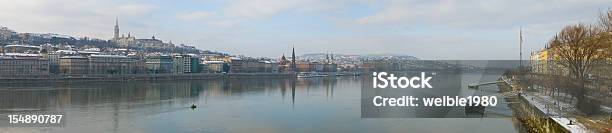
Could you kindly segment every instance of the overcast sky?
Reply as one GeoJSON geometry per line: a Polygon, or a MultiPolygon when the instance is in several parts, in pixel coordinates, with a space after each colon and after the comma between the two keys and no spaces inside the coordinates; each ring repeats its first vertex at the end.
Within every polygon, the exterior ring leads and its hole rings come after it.
{"type": "Polygon", "coordinates": [[[112,39],[115,17],[119,18],[121,33],[125,34],[130,33],[138,38],[150,38],[153,34],[159,39],[196,46],[201,49],[226,52],[257,57],[280,57],[283,53],[289,55],[294,44],[298,55],[309,53],[370,54],[390,53],[411,55],[426,59],[518,59],[519,27],[523,27],[525,41],[524,58],[528,58],[528,53],[542,48],[545,42],[565,25],[577,23],[593,23],[600,12],[608,9],[612,4],[611,0],[442,0],[389,0],[383,1],[361,0],[184,0],[171,1],[165,0],[146,1],[142,0],[0,0],[0,26],[8,27],[18,32],[55,33],[70,35],[77,37],[85,36],[104,39],[112,39]]]}

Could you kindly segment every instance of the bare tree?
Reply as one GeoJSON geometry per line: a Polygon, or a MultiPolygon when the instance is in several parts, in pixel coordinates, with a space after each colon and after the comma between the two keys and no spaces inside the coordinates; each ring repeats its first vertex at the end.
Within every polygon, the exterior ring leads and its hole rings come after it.
{"type": "Polygon", "coordinates": [[[576,24],[565,27],[550,43],[551,47],[558,58],[556,61],[561,65],[567,68],[571,77],[579,79],[585,79],[588,73],[591,69],[594,62],[599,61],[605,59],[605,55],[606,56],[602,50],[604,48],[607,36],[605,36],[606,32],[602,32],[597,27],[581,24],[576,24]]]}
{"type": "Polygon", "coordinates": [[[599,26],[605,31],[608,32],[612,32],[612,10],[608,10],[607,12],[601,12],[599,16],[599,20],[598,25],[599,26]]]}
{"type": "Polygon", "coordinates": [[[599,27],[581,24],[568,25],[549,42],[552,49],[557,59],[554,60],[568,70],[569,78],[574,79],[575,83],[574,90],[572,95],[576,97],[578,101],[576,106],[580,109],[583,103],[588,103],[585,98],[586,91],[585,82],[587,81],[588,75],[594,64],[598,61],[605,59],[606,56],[602,49],[606,46],[608,36],[608,32],[604,32],[601,27],[599,27]]]}
{"type": "Polygon", "coordinates": [[[610,52],[612,49],[612,10],[608,10],[607,12],[601,12],[599,16],[599,20],[598,25],[603,31],[604,33],[602,34],[606,39],[604,43],[604,47],[607,48],[603,51],[606,51],[606,56],[609,57],[607,58],[612,57],[612,52],[610,52]]]}

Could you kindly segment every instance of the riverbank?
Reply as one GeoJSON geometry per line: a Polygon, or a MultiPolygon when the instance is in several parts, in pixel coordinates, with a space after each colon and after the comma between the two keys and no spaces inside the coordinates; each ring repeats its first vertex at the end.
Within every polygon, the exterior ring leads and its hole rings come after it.
{"type": "Polygon", "coordinates": [[[169,80],[193,80],[208,79],[231,78],[295,78],[297,74],[291,73],[193,73],[191,74],[133,74],[111,75],[81,75],[77,76],[69,75],[53,75],[41,77],[42,76],[34,77],[4,77],[0,78],[0,83],[22,83],[45,82],[72,82],[95,81],[146,81],[169,80]]]}
{"type": "MultiPolygon", "coordinates": [[[[186,74],[128,74],[100,75],[57,75],[35,76],[22,76],[4,77],[0,77],[0,84],[13,83],[35,83],[40,82],[44,83],[49,82],[73,82],[96,81],[148,81],[171,80],[190,80],[213,79],[236,78],[297,78],[297,74],[293,73],[190,73],[186,74]]],[[[359,76],[354,72],[319,72],[327,77],[354,76],[359,76]]]]}
{"type": "Polygon", "coordinates": [[[572,108],[572,105],[567,105],[561,102],[557,102],[556,100],[540,95],[535,92],[520,91],[516,86],[512,84],[512,81],[504,77],[500,78],[500,80],[505,82],[500,83],[503,91],[511,92],[512,91],[517,92],[516,99],[517,104],[513,104],[511,107],[513,110],[514,116],[527,128],[526,130],[530,132],[593,132],[586,128],[583,124],[579,123],[576,118],[569,117],[572,115],[567,114],[563,111],[572,108]]]}

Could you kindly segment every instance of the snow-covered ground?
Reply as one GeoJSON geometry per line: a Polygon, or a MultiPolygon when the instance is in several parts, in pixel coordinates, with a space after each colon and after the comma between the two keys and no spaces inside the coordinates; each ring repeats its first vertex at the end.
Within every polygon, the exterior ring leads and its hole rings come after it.
{"type": "MultiPolygon", "coordinates": [[[[543,95],[539,93],[535,92],[521,92],[519,96],[523,98],[532,105],[542,112],[548,116],[557,123],[568,131],[575,133],[594,132],[589,130],[582,124],[578,122],[576,118],[572,118],[564,112],[570,112],[575,109],[572,105],[564,102],[562,102],[549,96],[543,95]]],[[[508,84],[513,84],[512,80],[502,76],[502,80],[508,84]]]]}
{"type": "Polygon", "coordinates": [[[566,103],[561,102],[553,98],[535,93],[522,93],[521,97],[522,97],[542,112],[546,114],[551,117],[551,119],[558,123],[561,126],[571,132],[581,133],[586,132],[591,132],[585,126],[580,123],[574,118],[569,117],[562,110],[570,110],[574,107],[566,103]],[[573,123],[570,125],[570,121],[573,123]]]}

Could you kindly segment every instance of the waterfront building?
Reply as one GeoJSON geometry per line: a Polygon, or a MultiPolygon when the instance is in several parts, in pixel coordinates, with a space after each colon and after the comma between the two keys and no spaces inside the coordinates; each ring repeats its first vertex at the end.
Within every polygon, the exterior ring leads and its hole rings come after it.
{"type": "Polygon", "coordinates": [[[301,72],[336,72],[337,70],[337,64],[332,64],[317,62],[298,62],[296,65],[297,70],[301,72]]]}
{"type": "Polygon", "coordinates": [[[146,60],[139,57],[135,57],[127,56],[132,59],[133,63],[131,65],[131,74],[146,74],[147,72],[146,64],[146,60]]]}
{"type": "Polygon", "coordinates": [[[243,63],[244,61],[240,58],[236,57],[230,57],[230,72],[233,73],[243,72],[244,71],[243,68],[244,70],[243,63]]]}
{"type": "Polygon", "coordinates": [[[88,74],[89,70],[89,67],[88,58],[81,56],[64,56],[59,59],[59,65],[61,74],[68,75],[84,75],[88,74]]]}
{"type": "Polygon", "coordinates": [[[548,73],[548,69],[546,69],[548,65],[547,61],[551,61],[551,59],[549,59],[549,50],[543,49],[545,50],[537,51],[536,51],[532,53],[530,58],[532,66],[532,71],[536,73],[548,73]]]}
{"type": "Polygon", "coordinates": [[[138,72],[134,70],[135,60],[126,56],[118,55],[93,55],[89,56],[89,74],[95,75],[102,74],[134,74],[138,72]]]}
{"type": "Polygon", "coordinates": [[[201,61],[200,57],[192,54],[191,53],[189,61],[190,60],[189,66],[190,64],[191,73],[200,73],[202,72],[202,68],[201,61]]]}
{"type": "Polygon", "coordinates": [[[52,74],[59,74],[60,72],[60,56],[59,54],[54,52],[49,53],[47,52],[43,52],[45,53],[40,53],[42,54],[42,58],[48,60],[49,62],[49,73],[52,74]]]}
{"type": "Polygon", "coordinates": [[[182,55],[174,55],[173,58],[173,73],[181,74],[184,73],[195,73],[199,72],[198,68],[199,70],[200,59],[194,55],[189,55],[186,54],[182,55]]]}
{"type": "MultiPolygon", "coordinates": [[[[178,74],[189,73],[189,69],[190,70],[192,69],[186,68],[185,69],[186,65],[184,65],[190,63],[188,59],[181,56],[174,56],[173,59],[173,69],[172,67],[173,73],[178,74]]],[[[192,65],[188,65],[186,66],[190,66],[192,65]]]]}
{"type": "Polygon", "coordinates": [[[263,61],[261,62],[265,64],[263,64],[264,66],[264,70],[265,72],[274,73],[279,73],[280,71],[279,72],[279,67],[278,62],[272,61],[263,61]]]}
{"type": "Polygon", "coordinates": [[[565,67],[560,64],[559,59],[559,55],[555,54],[554,50],[549,48],[545,48],[540,51],[533,52],[530,57],[532,66],[532,71],[536,73],[543,74],[561,75],[565,75],[569,74],[569,72],[565,67]]]}
{"type": "MultiPolygon", "coordinates": [[[[561,64],[561,58],[559,54],[555,53],[555,49],[551,48],[547,46],[547,47],[539,51],[534,52],[531,54],[532,70],[534,72],[542,74],[563,75],[570,75],[569,69],[565,66],[561,64]]],[[[610,72],[612,64],[612,57],[609,56],[601,61],[595,62],[594,61],[591,67],[590,71],[588,74],[592,77],[597,77],[607,79],[612,78],[610,72]]],[[[605,47],[597,51],[602,52],[605,54],[609,54],[609,47],[605,47]]]]}
{"type": "Polygon", "coordinates": [[[247,59],[245,60],[243,59],[242,67],[239,72],[248,73],[263,72],[262,67],[263,69],[263,63],[260,62],[260,61],[253,59],[247,59]]]}
{"type": "Polygon", "coordinates": [[[152,74],[163,73],[171,73],[172,71],[173,63],[173,59],[171,56],[165,55],[153,55],[155,56],[150,56],[146,58],[146,68],[148,73],[154,73],[152,74]]]}
{"type": "Polygon", "coordinates": [[[237,58],[232,60],[230,67],[230,71],[234,73],[277,73],[279,68],[278,63],[273,61],[269,61],[257,59],[249,58],[241,59],[237,58]]]}
{"type": "Polygon", "coordinates": [[[315,63],[305,62],[299,62],[294,66],[296,66],[296,70],[300,72],[312,72],[316,71],[316,65],[315,63]]]}
{"type": "Polygon", "coordinates": [[[2,53],[0,56],[0,77],[14,77],[25,76],[30,77],[45,76],[49,76],[49,61],[45,59],[44,60],[40,54],[34,54],[12,53],[2,53]]]}
{"type": "MultiPolygon", "coordinates": [[[[214,73],[223,72],[230,72],[232,59],[237,60],[235,59],[239,59],[239,58],[227,56],[222,54],[202,54],[201,56],[202,62],[201,64],[202,72],[214,73]]],[[[234,62],[237,66],[240,65],[238,62],[234,62]]]]}
{"type": "Polygon", "coordinates": [[[225,69],[223,68],[227,66],[227,63],[226,63],[222,61],[204,61],[201,63],[202,67],[202,72],[211,73],[220,73],[224,72],[225,69]]]}

